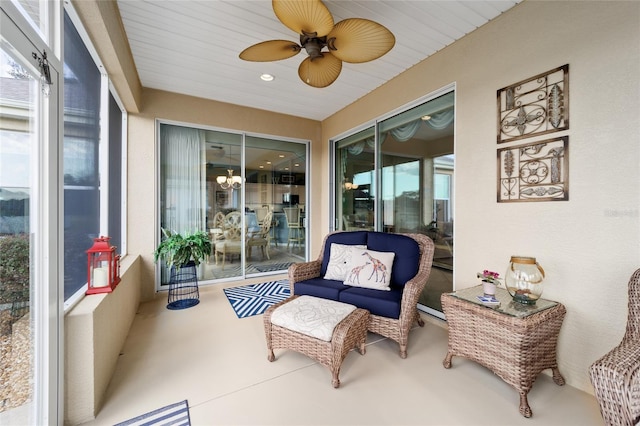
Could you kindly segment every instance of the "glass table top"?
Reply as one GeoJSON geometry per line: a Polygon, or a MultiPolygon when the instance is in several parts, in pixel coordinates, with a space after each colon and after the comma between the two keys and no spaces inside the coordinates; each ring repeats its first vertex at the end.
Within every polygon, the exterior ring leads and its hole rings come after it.
{"type": "Polygon", "coordinates": [[[540,298],[535,304],[531,305],[527,305],[514,301],[506,289],[501,288],[497,288],[495,298],[501,303],[498,305],[493,305],[485,304],[477,298],[484,294],[482,285],[475,286],[457,291],[449,294],[455,297],[464,300],[493,309],[504,314],[521,318],[537,313],[549,308],[556,306],[558,302],[540,298]]]}

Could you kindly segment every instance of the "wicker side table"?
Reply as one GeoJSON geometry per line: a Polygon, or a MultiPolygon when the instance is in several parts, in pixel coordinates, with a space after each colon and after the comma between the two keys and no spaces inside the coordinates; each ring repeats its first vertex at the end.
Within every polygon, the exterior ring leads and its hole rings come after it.
{"type": "Polygon", "coordinates": [[[482,294],[482,287],[479,286],[449,294],[442,294],[441,300],[449,331],[448,352],[443,362],[445,368],[450,368],[452,356],[461,356],[477,362],[488,368],[519,392],[520,396],[519,412],[525,417],[532,417],[532,412],[527,401],[527,395],[539,373],[548,368],[552,370],[554,383],[563,386],[565,382],[558,369],[556,358],[556,349],[558,336],[566,311],[562,304],[542,299],[534,306],[526,306],[512,301],[511,296],[503,289],[498,289],[496,296],[501,302],[500,308],[484,306],[475,296],[482,294]]]}

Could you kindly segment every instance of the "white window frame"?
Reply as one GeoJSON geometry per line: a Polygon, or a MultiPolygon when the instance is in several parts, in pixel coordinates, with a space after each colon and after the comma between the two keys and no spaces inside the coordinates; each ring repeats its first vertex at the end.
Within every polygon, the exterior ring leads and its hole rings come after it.
{"type": "MultiPolygon", "coordinates": [[[[126,232],[127,228],[126,218],[127,196],[126,176],[127,164],[127,130],[128,116],[123,103],[115,89],[97,52],[76,11],[70,2],[65,2],[64,8],[93,60],[101,75],[100,131],[99,136],[99,159],[98,164],[100,200],[99,221],[101,235],[108,235],[109,213],[109,161],[103,161],[109,158],[109,126],[107,121],[109,117],[109,95],[113,96],[122,113],[121,156],[121,197],[122,201],[120,239],[121,243],[120,252],[123,259],[127,252],[126,232]]],[[[87,289],[86,284],[64,301],[64,309],[66,313],[84,298],[87,289]]]]}
{"type": "Polygon", "coordinates": [[[36,152],[38,173],[34,183],[36,198],[31,225],[37,232],[32,234],[33,255],[32,264],[32,279],[35,285],[32,289],[32,323],[35,331],[33,360],[34,376],[33,398],[30,414],[34,424],[63,424],[63,380],[64,374],[62,302],[63,263],[62,258],[62,205],[59,188],[62,176],[61,147],[62,133],[59,118],[62,107],[62,91],[61,64],[59,60],[61,27],[60,20],[62,5],[58,3],[49,9],[49,15],[46,19],[50,44],[46,45],[42,35],[23,15],[13,2],[3,2],[0,13],[0,24],[3,36],[24,57],[29,58],[32,52],[47,53],[53,83],[48,97],[40,98],[38,141],[36,152]]]}

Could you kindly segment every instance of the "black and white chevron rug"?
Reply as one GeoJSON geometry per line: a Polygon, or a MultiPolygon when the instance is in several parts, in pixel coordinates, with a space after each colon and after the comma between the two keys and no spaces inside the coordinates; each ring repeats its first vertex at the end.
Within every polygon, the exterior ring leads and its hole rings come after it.
{"type": "Polygon", "coordinates": [[[239,319],[261,314],[270,306],[289,297],[290,293],[288,280],[281,280],[228,288],[224,289],[225,294],[239,319]]]}

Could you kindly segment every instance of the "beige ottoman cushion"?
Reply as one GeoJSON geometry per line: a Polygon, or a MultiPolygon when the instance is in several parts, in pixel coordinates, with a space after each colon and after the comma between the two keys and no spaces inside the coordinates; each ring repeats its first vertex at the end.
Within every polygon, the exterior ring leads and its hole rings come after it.
{"type": "Polygon", "coordinates": [[[345,318],[357,308],[353,305],[347,304],[335,301],[308,296],[301,296],[279,307],[271,314],[271,323],[327,342],[331,341],[335,327],[345,318]]]}

